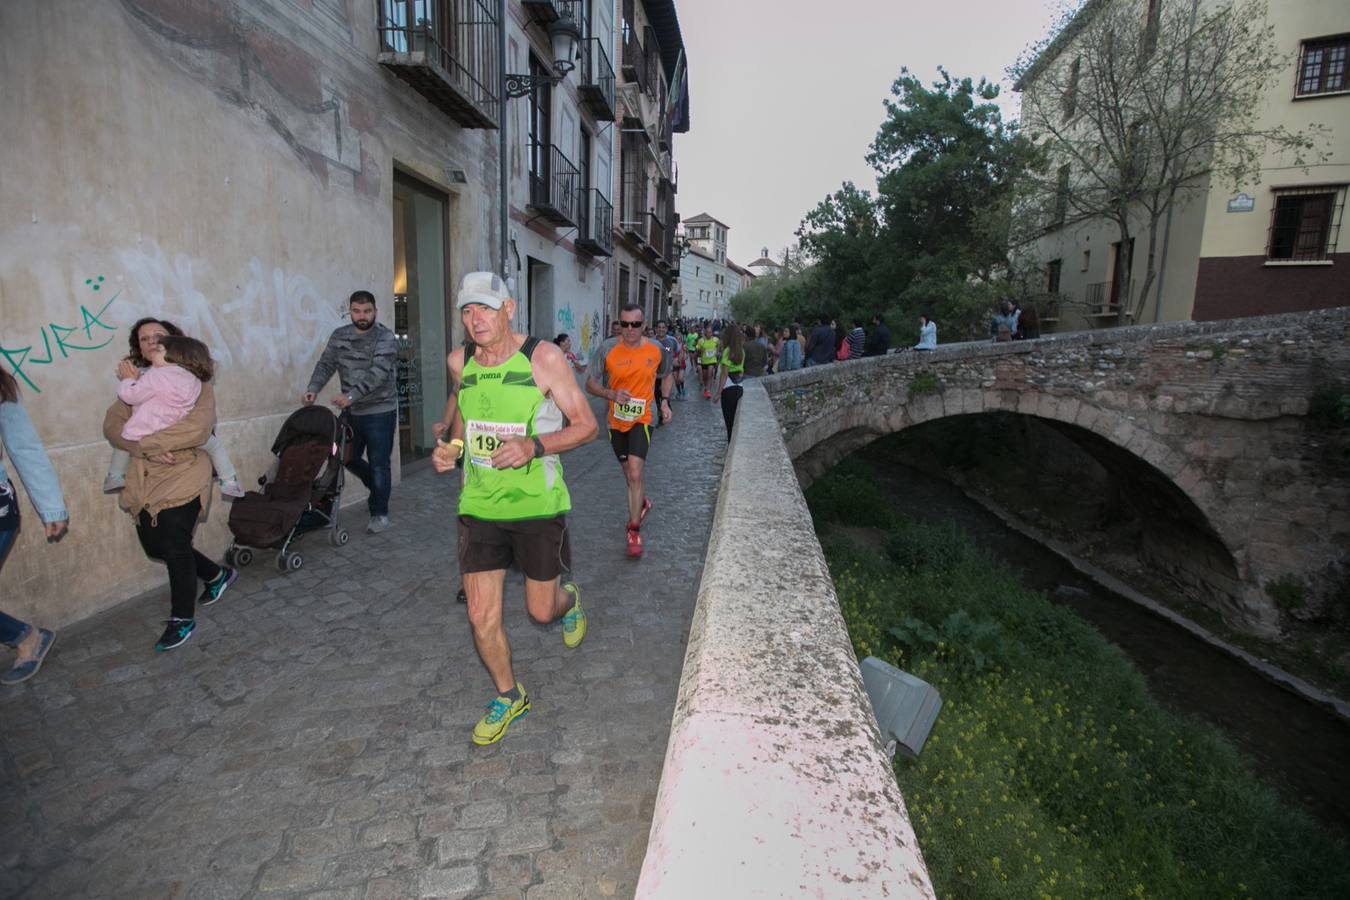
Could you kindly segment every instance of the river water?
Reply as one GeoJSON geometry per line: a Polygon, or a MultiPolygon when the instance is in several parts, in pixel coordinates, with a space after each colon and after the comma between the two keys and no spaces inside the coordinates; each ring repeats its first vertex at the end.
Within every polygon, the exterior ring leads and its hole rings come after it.
{"type": "Polygon", "coordinates": [[[1253,772],[1337,832],[1350,837],[1350,723],[1263,678],[1241,662],[1139,606],[1095,584],[1047,548],[1013,530],[950,482],[896,462],[870,459],[897,508],[914,519],[936,523],[950,519],[991,554],[1018,572],[1027,587],[1047,593],[1053,602],[1071,607],[1126,653],[1148,680],[1156,697],[1171,710],[1194,715],[1218,727],[1250,758],[1253,772]],[[1068,587],[1073,596],[1055,595],[1060,585],[1068,587]]]}

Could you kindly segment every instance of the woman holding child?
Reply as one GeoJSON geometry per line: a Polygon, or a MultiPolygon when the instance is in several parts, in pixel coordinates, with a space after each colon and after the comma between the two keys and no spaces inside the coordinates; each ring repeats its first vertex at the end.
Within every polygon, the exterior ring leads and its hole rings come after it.
{"type": "Polygon", "coordinates": [[[212,459],[204,448],[215,424],[215,406],[212,385],[213,363],[206,347],[164,321],[142,320],[132,328],[133,343],[148,366],[143,370],[131,359],[118,363],[119,397],[106,412],[103,433],[113,447],[130,455],[118,504],[135,519],[138,539],[148,558],[161,560],[168,570],[171,596],[171,615],[155,649],[164,652],[183,644],[195,630],[195,603],[209,604],[216,602],[237,576],[233,569],[218,565],[193,548],[194,528],[211,495],[212,459]],[[198,601],[197,580],[207,583],[198,601]]]}

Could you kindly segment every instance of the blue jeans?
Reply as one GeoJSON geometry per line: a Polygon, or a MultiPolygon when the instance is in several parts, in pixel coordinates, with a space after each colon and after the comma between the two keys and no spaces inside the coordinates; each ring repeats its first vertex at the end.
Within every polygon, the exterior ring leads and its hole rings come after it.
{"type": "MultiPolygon", "coordinates": [[[[27,634],[31,626],[0,611],[0,643],[13,647],[18,645],[27,634]]],[[[3,567],[5,559],[17,536],[18,528],[0,528],[0,567],[3,567]]],[[[17,502],[13,502],[13,518],[18,519],[17,502]]],[[[11,487],[10,499],[14,501],[15,497],[11,487]]]]}
{"type": "Polygon", "coordinates": [[[392,483],[391,456],[397,424],[397,409],[386,412],[367,415],[350,415],[349,419],[353,430],[351,462],[347,466],[348,470],[358,477],[369,490],[368,508],[371,516],[387,516],[392,483]]]}

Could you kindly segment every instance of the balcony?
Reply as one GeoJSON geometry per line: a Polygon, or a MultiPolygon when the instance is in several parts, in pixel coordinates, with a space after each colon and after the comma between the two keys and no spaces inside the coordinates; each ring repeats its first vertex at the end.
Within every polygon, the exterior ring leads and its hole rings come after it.
{"type": "Polygon", "coordinates": [[[648,211],[648,220],[647,241],[649,246],[656,255],[662,259],[668,259],[668,251],[666,235],[666,223],[657,212],[648,211]]]}
{"type": "Polygon", "coordinates": [[[582,103],[593,115],[597,121],[615,122],[615,105],[616,77],[602,41],[598,38],[591,38],[582,42],[579,76],[578,95],[582,103]]]}
{"type": "Polygon", "coordinates": [[[565,10],[572,18],[577,19],[578,0],[521,0],[522,10],[526,12],[534,22],[546,26],[559,19],[565,10]]]}
{"type": "Polygon", "coordinates": [[[1084,300],[1088,317],[1093,318],[1116,318],[1119,314],[1119,306],[1110,299],[1111,282],[1090,283],[1085,287],[1084,300]]]}
{"type": "Polygon", "coordinates": [[[645,30],[644,90],[653,100],[657,99],[664,86],[661,72],[660,49],[656,39],[655,30],[649,26],[645,30]]]}
{"type": "Polygon", "coordinates": [[[672,150],[671,127],[670,118],[667,112],[667,88],[662,80],[657,111],[657,120],[656,127],[658,149],[667,153],[672,150]]]}
{"type": "Polygon", "coordinates": [[[380,0],[378,7],[379,63],[413,88],[454,121],[467,128],[498,128],[500,106],[501,63],[498,52],[498,27],[493,0],[380,0]]]}
{"type": "Polygon", "coordinates": [[[622,75],[627,81],[638,84],[639,90],[645,91],[647,68],[647,58],[642,45],[638,39],[634,29],[625,27],[622,35],[621,70],[622,75]]]}
{"type": "Polygon", "coordinates": [[[631,238],[646,243],[649,222],[647,181],[645,175],[639,172],[625,171],[621,181],[620,216],[619,229],[631,238]]]}
{"type": "Polygon", "coordinates": [[[578,218],[578,235],[575,242],[578,249],[593,256],[613,256],[613,210],[611,204],[597,188],[581,189],[577,204],[578,218]]]}
{"type": "Polygon", "coordinates": [[[573,226],[577,225],[577,205],[580,177],[577,169],[556,146],[533,142],[530,149],[531,170],[529,174],[530,190],[529,206],[537,212],[540,217],[556,225],[573,226]]]}

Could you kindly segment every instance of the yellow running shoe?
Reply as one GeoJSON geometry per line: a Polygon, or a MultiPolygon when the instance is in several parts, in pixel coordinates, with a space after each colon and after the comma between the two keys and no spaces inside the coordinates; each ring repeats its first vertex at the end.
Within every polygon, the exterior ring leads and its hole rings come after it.
{"type": "Polygon", "coordinates": [[[579,587],[573,582],[569,581],[562,583],[562,589],[574,597],[574,605],[562,618],[562,633],[565,646],[569,648],[575,648],[580,645],[585,636],[587,628],[587,617],[581,606],[579,587]]]}
{"type": "Polygon", "coordinates": [[[522,685],[517,681],[516,689],[520,696],[519,700],[513,702],[507,696],[496,696],[488,706],[487,712],[474,728],[472,735],[473,743],[482,746],[489,745],[498,741],[505,735],[507,728],[512,721],[527,714],[530,708],[530,701],[522,685]]]}

